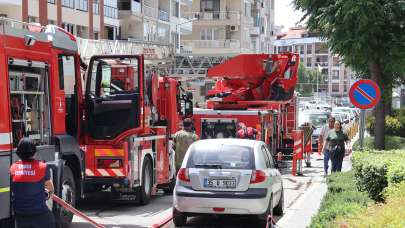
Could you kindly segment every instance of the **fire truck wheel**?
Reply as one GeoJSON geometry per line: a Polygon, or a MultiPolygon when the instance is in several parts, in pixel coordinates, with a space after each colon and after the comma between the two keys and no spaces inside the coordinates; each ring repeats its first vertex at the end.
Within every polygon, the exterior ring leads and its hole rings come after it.
{"type": "MultiPolygon", "coordinates": [[[[62,185],[61,186],[62,190],[61,191],[61,198],[74,207],[75,207],[75,202],[76,198],[75,191],[75,182],[73,174],[70,168],[71,167],[69,167],[65,165],[63,169],[62,185]]],[[[73,217],[73,213],[72,213],[68,211],[63,208],[61,208],[59,212],[59,216],[62,228],[66,228],[69,227],[72,221],[73,217]]]]}
{"type": "Polygon", "coordinates": [[[142,183],[140,191],[140,203],[141,205],[145,205],[148,204],[150,199],[152,190],[153,183],[152,172],[153,174],[152,164],[151,160],[147,157],[144,158],[142,169],[143,173],[142,178],[142,183]]]}
{"type": "Polygon", "coordinates": [[[275,208],[274,207],[273,213],[278,216],[282,216],[284,212],[284,191],[282,188],[280,200],[279,201],[275,208]]]}

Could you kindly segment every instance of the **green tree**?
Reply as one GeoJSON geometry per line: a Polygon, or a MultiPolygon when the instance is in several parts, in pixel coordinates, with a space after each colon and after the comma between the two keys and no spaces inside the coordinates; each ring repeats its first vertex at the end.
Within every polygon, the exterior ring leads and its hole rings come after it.
{"type": "Polygon", "coordinates": [[[319,85],[319,90],[321,90],[322,86],[326,84],[326,81],[327,75],[322,75],[317,68],[314,69],[305,67],[305,66],[302,62],[299,66],[298,73],[298,86],[297,91],[303,96],[309,96],[313,95],[313,92],[316,92],[317,79],[320,86],[319,85]]]}
{"type": "Polygon", "coordinates": [[[328,40],[328,45],[334,53],[338,54],[342,57],[344,62],[364,77],[370,78],[377,82],[383,92],[383,99],[377,106],[375,110],[375,136],[374,143],[376,148],[380,149],[384,149],[385,145],[384,139],[385,133],[385,104],[390,102],[389,96],[392,90],[393,83],[399,80],[403,80],[405,72],[405,0],[294,0],[295,8],[305,13],[304,19],[308,20],[308,29],[319,32],[322,36],[328,40]]]}

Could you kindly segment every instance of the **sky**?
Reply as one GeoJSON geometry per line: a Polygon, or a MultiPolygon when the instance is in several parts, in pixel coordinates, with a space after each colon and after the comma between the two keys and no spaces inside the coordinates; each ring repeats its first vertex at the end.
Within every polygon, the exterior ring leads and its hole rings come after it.
{"type": "Polygon", "coordinates": [[[299,11],[295,11],[292,5],[293,0],[275,0],[275,25],[284,25],[284,27],[283,31],[284,31],[288,30],[288,28],[295,26],[296,23],[300,21],[300,20],[303,15],[303,13],[299,11]]]}

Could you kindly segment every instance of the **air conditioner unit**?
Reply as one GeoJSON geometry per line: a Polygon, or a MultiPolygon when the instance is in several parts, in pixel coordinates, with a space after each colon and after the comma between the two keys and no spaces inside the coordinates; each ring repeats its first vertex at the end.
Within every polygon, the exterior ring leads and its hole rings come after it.
{"type": "Polygon", "coordinates": [[[234,32],[238,31],[238,26],[234,25],[231,25],[229,28],[230,31],[234,32]]]}

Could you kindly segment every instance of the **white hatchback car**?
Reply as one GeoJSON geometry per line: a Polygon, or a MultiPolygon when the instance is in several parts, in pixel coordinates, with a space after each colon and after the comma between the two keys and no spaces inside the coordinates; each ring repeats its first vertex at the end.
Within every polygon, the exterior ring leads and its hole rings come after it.
{"type": "Polygon", "coordinates": [[[227,214],[256,215],[260,222],[265,226],[268,216],[273,214],[282,215],[284,203],[284,194],[281,176],[280,172],[276,169],[270,152],[264,142],[244,139],[209,139],[195,142],[189,148],[185,156],[181,167],[178,174],[173,196],[173,221],[176,226],[186,225],[187,217],[204,214],[227,214]]]}

